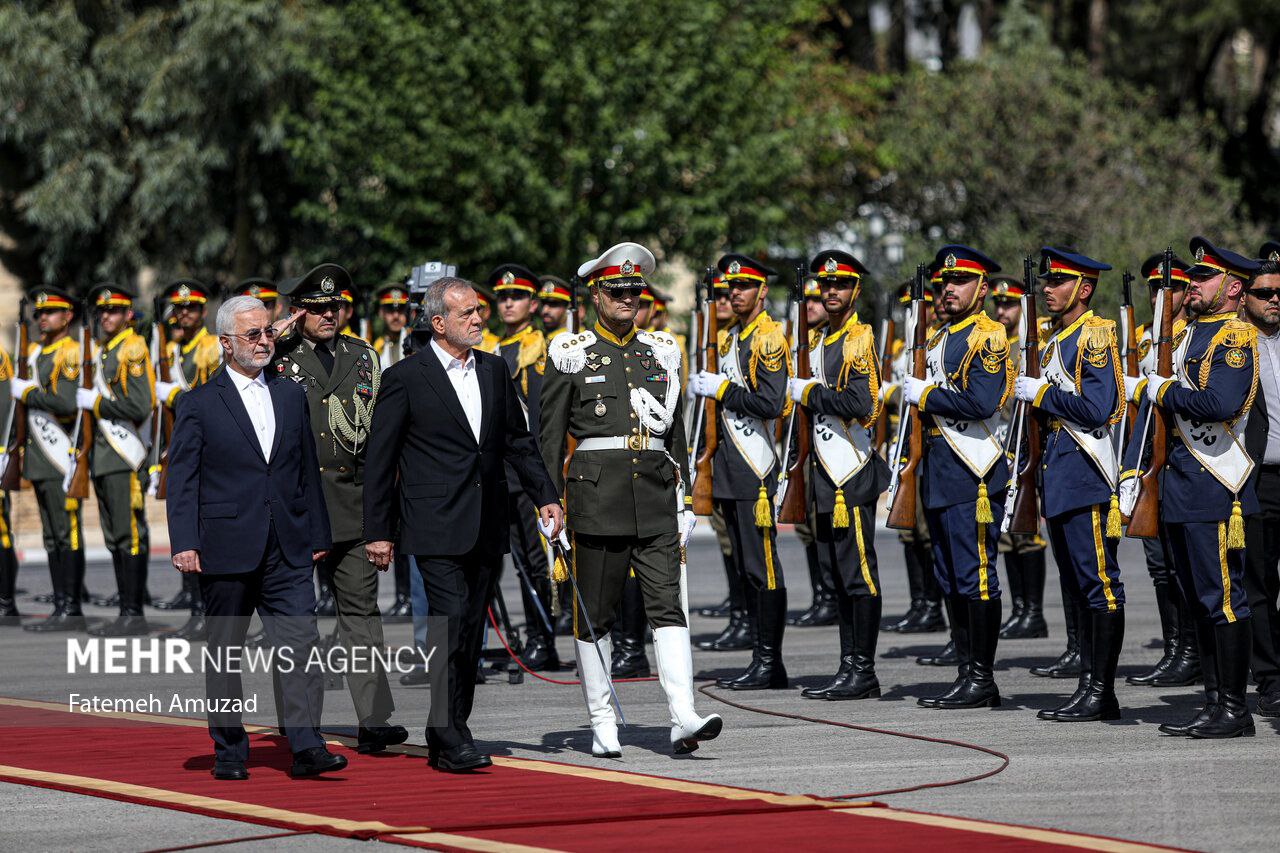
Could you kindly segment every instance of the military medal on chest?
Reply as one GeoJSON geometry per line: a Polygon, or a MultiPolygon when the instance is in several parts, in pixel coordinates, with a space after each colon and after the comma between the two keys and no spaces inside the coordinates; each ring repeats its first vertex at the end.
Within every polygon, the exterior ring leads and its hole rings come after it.
{"type": "Polygon", "coordinates": [[[597,417],[604,417],[607,412],[607,408],[603,400],[598,399],[594,408],[594,412],[597,417]]]}

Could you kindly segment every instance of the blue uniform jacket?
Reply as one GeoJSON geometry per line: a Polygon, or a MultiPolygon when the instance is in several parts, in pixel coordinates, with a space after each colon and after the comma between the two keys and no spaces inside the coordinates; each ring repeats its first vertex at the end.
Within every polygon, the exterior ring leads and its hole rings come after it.
{"type": "MultiPolygon", "coordinates": [[[[930,342],[929,347],[937,346],[944,331],[950,330],[943,361],[944,368],[956,390],[929,385],[919,403],[926,430],[921,492],[925,508],[935,509],[978,500],[979,480],[952,450],[945,437],[929,434],[928,427],[943,421],[978,421],[992,417],[1002,406],[1010,390],[1012,376],[1009,365],[1007,336],[1004,327],[980,312],[939,331],[930,342]]],[[[990,499],[1007,490],[1010,476],[1007,461],[1002,454],[984,477],[990,499]]]]}
{"type": "MultiPolygon", "coordinates": [[[[1052,384],[1041,390],[1034,405],[1051,418],[1062,418],[1091,431],[1097,438],[1105,437],[1122,412],[1123,385],[1120,376],[1114,322],[1097,317],[1090,310],[1051,338],[1042,351],[1042,368],[1054,357],[1050,347],[1058,349],[1063,364],[1075,374],[1079,395],[1052,384]]],[[[1051,518],[1076,509],[1109,501],[1114,492],[1098,464],[1066,430],[1049,428],[1045,433],[1040,475],[1043,516],[1051,518]]]]}
{"type": "MultiPolygon", "coordinates": [[[[1166,383],[1160,394],[1160,405],[1171,412],[1201,423],[1233,422],[1244,414],[1253,398],[1257,386],[1256,330],[1252,325],[1236,319],[1232,312],[1197,319],[1186,328],[1192,337],[1187,350],[1186,369],[1195,389],[1183,388],[1178,380],[1166,383]]],[[[1171,436],[1166,462],[1160,477],[1161,517],[1165,522],[1177,523],[1226,521],[1230,516],[1235,496],[1201,465],[1182,442],[1171,436]]],[[[1126,449],[1123,467],[1126,475],[1140,467],[1142,450],[1137,439],[1150,407],[1150,399],[1143,394],[1135,438],[1126,449]]],[[[1249,515],[1259,510],[1253,484],[1256,472],[1238,494],[1243,515],[1249,515]]]]}

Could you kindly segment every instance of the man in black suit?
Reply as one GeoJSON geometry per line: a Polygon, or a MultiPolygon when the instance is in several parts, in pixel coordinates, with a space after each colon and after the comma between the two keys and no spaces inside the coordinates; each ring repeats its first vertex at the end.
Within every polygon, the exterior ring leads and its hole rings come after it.
{"type": "Polygon", "coordinates": [[[490,759],[476,750],[467,722],[473,702],[474,680],[486,613],[509,541],[508,485],[504,465],[510,465],[554,539],[564,522],[557,495],[528,428],[514,384],[502,358],[475,349],[482,342],[483,322],[471,283],[448,276],[429,285],[418,324],[430,332],[432,342],[384,372],[365,460],[364,529],[368,559],[382,569],[394,558],[394,548],[414,556],[424,581],[432,617],[448,621],[443,649],[437,631],[432,642],[441,653],[430,664],[432,705],[427,735],[430,765],[446,771],[463,772],[490,766],[490,759]]]}
{"type": "MultiPolygon", "coordinates": [[[[169,448],[167,512],[174,565],[180,572],[197,574],[207,611],[209,655],[225,662],[225,650],[243,645],[251,613],[258,611],[271,646],[294,659],[293,668],[274,667],[277,713],[294,755],[291,776],[309,776],[346,767],[346,758],[327,752],[319,729],[323,692],[320,674],[304,665],[317,640],[312,564],[323,557],[332,544],[304,391],[293,382],[267,383],[263,369],[272,358],[276,333],[264,304],[254,297],[240,296],[227,300],[218,311],[217,328],[226,366],[212,380],[182,396],[169,448]]],[[[238,711],[211,710],[208,723],[215,746],[215,779],[247,780],[248,740],[238,711]]],[[[242,686],[237,668],[206,664],[206,690],[210,701],[242,698],[242,686]]]]}

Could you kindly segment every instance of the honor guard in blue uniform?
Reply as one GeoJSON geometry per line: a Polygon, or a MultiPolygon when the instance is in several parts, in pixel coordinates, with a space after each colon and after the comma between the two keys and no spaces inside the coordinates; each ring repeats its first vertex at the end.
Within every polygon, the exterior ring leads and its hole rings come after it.
{"type": "Polygon", "coordinates": [[[690,382],[695,395],[716,398],[720,441],[713,459],[713,500],[721,507],[732,546],[735,567],[744,586],[748,617],[754,623],[753,663],[739,676],[719,680],[719,686],[742,690],[786,688],[788,682],[781,651],[786,617],[786,586],[777,551],[772,497],[777,488],[778,461],[775,453],[773,421],[791,408],[786,386],[790,371],[785,330],[764,311],[768,278],[776,273],[756,260],[740,254],[726,254],[717,265],[730,289],[730,303],[735,316],[720,346],[720,373],[699,372],[690,382]]]}
{"type": "MultiPolygon", "coordinates": [[[[1145,396],[1139,423],[1151,405],[1158,406],[1172,417],[1173,428],[1160,478],[1160,511],[1174,571],[1185,596],[1195,611],[1206,697],[1204,707],[1188,723],[1160,725],[1161,732],[1197,738],[1226,738],[1254,734],[1255,727],[1246,703],[1251,647],[1250,611],[1244,585],[1244,517],[1257,512],[1258,505],[1252,481],[1255,467],[1243,445],[1244,422],[1257,390],[1256,327],[1236,317],[1244,285],[1258,267],[1257,262],[1196,236],[1189,245],[1195,258],[1185,299],[1190,323],[1183,334],[1173,341],[1173,376],[1149,375],[1141,391],[1145,396]]],[[[1126,515],[1136,499],[1142,448],[1134,441],[1126,451],[1121,500],[1126,515]]]]}
{"type": "Polygon", "coordinates": [[[932,544],[935,575],[945,597],[960,674],[950,689],[939,696],[920,698],[919,705],[936,708],[997,707],[1001,698],[992,673],[1001,617],[1000,589],[995,564],[1009,470],[999,437],[999,413],[1012,389],[1013,377],[1005,328],[982,311],[990,276],[1001,268],[978,250],[958,244],[941,247],[935,258],[943,284],[934,302],[946,324],[928,340],[926,351],[927,379],[904,377],[902,391],[908,404],[917,403],[926,430],[920,491],[932,544]]]}
{"type": "MultiPolygon", "coordinates": [[[[504,264],[495,268],[485,280],[494,293],[497,310],[504,325],[504,332],[497,350],[510,370],[526,414],[531,433],[537,435],[539,428],[539,401],[545,366],[545,335],[532,324],[539,284],[536,274],[520,264],[504,264]]],[[[511,535],[511,557],[520,580],[525,616],[527,643],[520,657],[527,667],[534,671],[559,669],[560,663],[554,642],[551,587],[546,551],[536,528],[537,510],[522,489],[513,471],[509,471],[511,535]]]]}
{"type": "Polygon", "coordinates": [[[1124,633],[1124,592],[1115,555],[1122,531],[1118,500],[1119,469],[1112,429],[1119,423],[1125,404],[1114,321],[1097,317],[1089,307],[1102,273],[1112,267],[1082,254],[1047,246],[1041,250],[1040,274],[1047,309],[1055,318],[1055,329],[1042,346],[1040,378],[1017,377],[1015,397],[1038,410],[1044,419],[1042,466],[1038,473],[1041,507],[1064,588],[1075,600],[1082,665],[1077,690],[1063,706],[1038,712],[1039,719],[1067,722],[1119,719],[1120,713],[1113,685],[1124,633]]]}
{"type": "Polygon", "coordinates": [[[808,504],[812,508],[817,554],[822,572],[833,579],[840,633],[840,664],[831,683],[802,691],[802,696],[815,699],[850,700],[880,697],[880,686],[873,666],[882,612],[882,600],[874,540],[877,503],[890,478],[887,465],[873,446],[872,428],[880,412],[878,363],[872,327],[859,321],[855,304],[866,269],[856,257],[841,250],[821,251],[812,262],[829,320],[827,330],[811,353],[812,379],[790,379],[788,386],[790,399],[809,410],[812,422],[808,504]]]}
{"type": "MultiPolygon", "coordinates": [[[[1152,581],[1162,630],[1163,652],[1159,661],[1150,669],[1127,677],[1126,682],[1133,685],[1157,687],[1184,686],[1198,683],[1202,677],[1194,616],[1175,578],[1168,553],[1167,536],[1142,540],[1148,573],[1152,581]]],[[[1139,360],[1139,377],[1125,377],[1126,397],[1136,404],[1141,405],[1141,395],[1137,393],[1143,378],[1155,369],[1155,347],[1150,325],[1139,325],[1134,329],[1139,360]]],[[[1165,297],[1172,299],[1171,311],[1174,338],[1180,337],[1187,322],[1184,308],[1189,264],[1174,256],[1170,273],[1170,288],[1165,297]]],[[[1148,283],[1150,304],[1154,307],[1163,279],[1163,252],[1151,256],[1140,266],[1140,277],[1148,283]]]]}

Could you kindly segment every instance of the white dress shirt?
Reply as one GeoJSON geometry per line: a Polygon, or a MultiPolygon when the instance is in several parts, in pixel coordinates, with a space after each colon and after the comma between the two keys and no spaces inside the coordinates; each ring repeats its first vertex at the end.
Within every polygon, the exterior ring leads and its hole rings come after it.
{"type": "Polygon", "coordinates": [[[273,405],[264,372],[260,372],[255,378],[250,378],[235,370],[228,368],[227,370],[244,404],[259,441],[264,458],[269,461],[276,428],[273,405]]]}
{"type": "Polygon", "coordinates": [[[1260,329],[1257,336],[1257,357],[1259,361],[1259,393],[1264,395],[1269,420],[1266,446],[1263,460],[1254,460],[1269,465],[1280,464],[1280,331],[1267,337],[1260,329]]]}
{"type": "Polygon", "coordinates": [[[476,360],[472,351],[468,350],[463,361],[444,351],[433,337],[430,345],[449,378],[477,442],[480,438],[481,412],[481,399],[476,367],[476,360]]]}

